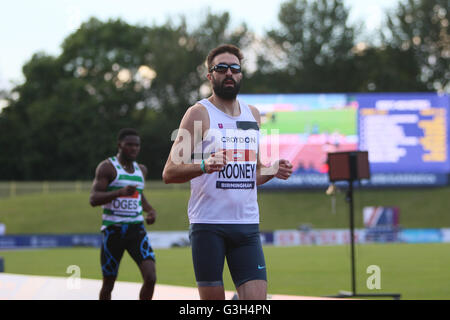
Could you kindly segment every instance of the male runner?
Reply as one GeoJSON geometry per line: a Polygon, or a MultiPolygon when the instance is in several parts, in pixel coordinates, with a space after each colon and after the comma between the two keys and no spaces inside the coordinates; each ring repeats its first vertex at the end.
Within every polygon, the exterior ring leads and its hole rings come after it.
{"type": "Polygon", "coordinates": [[[110,300],[115,281],[117,277],[120,262],[125,249],[139,266],[143,279],[143,285],[138,296],[141,300],[152,299],[156,279],[155,258],[154,253],[150,244],[144,224],[143,210],[147,213],[146,220],[147,224],[154,224],[156,216],[156,212],[146,199],[143,193],[147,168],[135,161],[140,151],[140,137],[135,129],[126,128],[120,130],[118,136],[118,154],[103,161],[97,167],[90,197],[90,204],[94,206],[103,205],[103,221],[101,229],[103,234],[103,239],[101,251],[101,262],[103,278],[103,283],[100,293],[100,300],[110,300]]]}
{"type": "Polygon", "coordinates": [[[239,48],[231,45],[222,45],[212,50],[207,57],[208,79],[214,91],[211,96],[198,102],[187,110],[181,122],[179,130],[163,172],[163,178],[166,183],[176,183],[191,182],[191,195],[188,207],[193,262],[196,279],[201,299],[225,299],[222,275],[225,256],[240,299],[266,299],[267,291],[266,266],[259,233],[259,210],[257,202],[257,187],[275,177],[286,180],[292,173],[292,166],[288,160],[279,160],[270,168],[263,167],[259,159],[258,148],[259,140],[260,113],[256,108],[236,99],[242,77],[241,68],[242,54],[239,48]]]}

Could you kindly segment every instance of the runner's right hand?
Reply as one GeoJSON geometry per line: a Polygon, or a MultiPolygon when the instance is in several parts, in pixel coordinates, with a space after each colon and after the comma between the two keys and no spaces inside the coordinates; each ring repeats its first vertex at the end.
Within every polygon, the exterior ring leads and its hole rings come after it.
{"type": "Polygon", "coordinates": [[[137,190],[137,186],[133,185],[127,185],[119,190],[119,196],[130,196],[134,194],[135,194],[136,190],[137,190]]]}
{"type": "Polygon", "coordinates": [[[211,173],[220,171],[223,169],[227,162],[226,155],[226,150],[221,150],[221,151],[214,153],[211,154],[209,158],[205,160],[205,167],[206,173],[210,174],[211,173]]]}

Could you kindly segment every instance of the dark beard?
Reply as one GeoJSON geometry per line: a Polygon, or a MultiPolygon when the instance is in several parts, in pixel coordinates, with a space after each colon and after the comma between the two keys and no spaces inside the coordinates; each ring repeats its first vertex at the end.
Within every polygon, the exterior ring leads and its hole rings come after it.
{"type": "Polygon", "coordinates": [[[240,82],[233,81],[235,80],[231,78],[226,78],[221,83],[214,81],[213,84],[213,90],[216,95],[221,98],[225,100],[234,100],[239,92],[240,88],[240,82]],[[228,87],[230,86],[225,87],[224,82],[227,80],[232,80],[234,83],[234,87],[228,87]]]}

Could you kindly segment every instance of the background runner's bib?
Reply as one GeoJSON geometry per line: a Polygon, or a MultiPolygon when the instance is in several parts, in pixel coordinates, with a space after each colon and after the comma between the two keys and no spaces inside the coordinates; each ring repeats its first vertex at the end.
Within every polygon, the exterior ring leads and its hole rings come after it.
{"type": "Polygon", "coordinates": [[[228,115],[221,111],[206,99],[199,101],[208,111],[210,122],[210,127],[201,145],[195,147],[194,154],[194,162],[199,164],[202,158],[207,159],[212,152],[226,150],[227,164],[222,171],[209,174],[204,174],[191,180],[191,195],[188,206],[188,214],[190,223],[250,224],[259,223],[259,210],[257,202],[256,169],[259,140],[259,131],[257,123],[247,104],[239,101],[241,112],[240,116],[234,117],[228,115]]]}
{"type": "Polygon", "coordinates": [[[134,169],[134,173],[128,173],[118,161],[116,157],[112,157],[108,159],[113,165],[116,171],[116,177],[108,186],[107,191],[111,191],[119,189],[128,185],[136,185],[137,189],[136,193],[130,196],[117,198],[111,202],[102,206],[103,210],[102,221],[102,230],[108,226],[114,224],[119,224],[140,223],[144,221],[142,213],[142,204],[141,200],[144,187],[144,178],[141,170],[136,162],[133,162],[134,169]]]}

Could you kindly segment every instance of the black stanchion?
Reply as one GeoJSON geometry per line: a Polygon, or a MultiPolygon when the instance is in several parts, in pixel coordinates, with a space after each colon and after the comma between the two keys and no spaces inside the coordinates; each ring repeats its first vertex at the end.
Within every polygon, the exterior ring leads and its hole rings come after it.
{"type": "Polygon", "coordinates": [[[397,293],[370,293],[358,294],[356,290],[356,279],[354,231],[354,207],[353,196],[354,190],[353,185],[354,181],[365,179],[370,179],[370,171],[367,151],[353,151],[351,152],[344,152],[328,153],[329,179],[332,183],[339,181],[347,181],[349,185],[348,190],[346,195],[346,199],[349,204],[350,245],[351,249],[351,292],[345,291],[340,291],[338,295],[327,296],[330,297],[348,298],[355,297],[391,297],[396,300],[400,299],[401,294],[397,293]]]}

